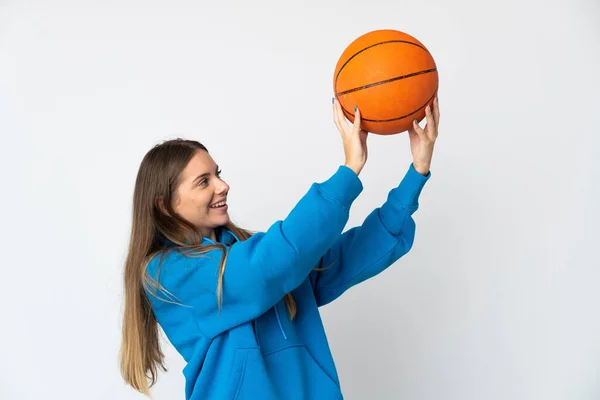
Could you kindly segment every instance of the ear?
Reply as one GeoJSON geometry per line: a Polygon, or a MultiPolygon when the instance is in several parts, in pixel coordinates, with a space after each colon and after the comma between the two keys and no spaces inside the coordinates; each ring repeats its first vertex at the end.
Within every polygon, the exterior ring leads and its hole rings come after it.
{"type": "Polygon", "coordinates": [[[157,207],[158,207],[161,212],[167,216],[171,216],[169,212],[167,210],[165,206],[164,198],[161,196],[159,196],[156,200],[157,207]]]}

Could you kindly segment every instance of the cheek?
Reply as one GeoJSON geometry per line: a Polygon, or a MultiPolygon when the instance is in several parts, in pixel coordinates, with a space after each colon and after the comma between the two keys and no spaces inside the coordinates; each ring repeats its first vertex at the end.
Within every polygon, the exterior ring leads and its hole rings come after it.
{"type": "Polygon", "coordinates": [[[188,194],[186,196],[182,196],[179,201],[175,209],[180,216],[193,223],[204,216],[208,213],[208,208],[209,204],[207,200],[203,196],[188,194]]]}
{"type": "Polygon", "coordinates": [[[176,211],[180,216],[196,226],[201,226],[208,223],[210,225],[209,221],[216,217],[220,217],[220,216],[212,212],[209,206],[212,199],[210,193],[199,192],[195,193],[186,193],[186,196],[182,196],[181,200],[176,211]]]}
{"type": "Polygon", "coordinates": [[[191,203],[193,208],[198,216],[202,217],[207,215],[210,211],[210,205],[211,197],[203,193],[200,193],[192,199],[191,203]]]}

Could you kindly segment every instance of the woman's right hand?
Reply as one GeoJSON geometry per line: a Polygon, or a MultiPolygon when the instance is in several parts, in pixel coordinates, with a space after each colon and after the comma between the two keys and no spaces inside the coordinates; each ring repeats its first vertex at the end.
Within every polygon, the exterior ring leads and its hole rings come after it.
{"type": "Polygon", "coordinates": [[[366,162],[368,156],[367,141],[368,132],[360,129],[361,118],[360,117],[360,110],[355,109],[355,116],[353,126],[349,126],[340,104],[336,98],[334,98],[333,105],[334,122],[336,126],[341,134],[342,138],[345,156],[345,165],[359,175],[366,162]]]}

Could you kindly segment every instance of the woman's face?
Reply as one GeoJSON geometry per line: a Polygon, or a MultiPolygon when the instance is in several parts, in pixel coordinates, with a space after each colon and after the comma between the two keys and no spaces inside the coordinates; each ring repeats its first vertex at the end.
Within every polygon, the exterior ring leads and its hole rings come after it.
{"type": "Polygon", "coordinates": [[[229,222],[228,207],[226,203],[227,195],[230,188],[227,183],[220,179],[220,170],[208,152],[199,149],[182,172],[180,184],[177,190],[177,195],[174,201],[173,208],[178,215],[194,225],[204,237],[215,240],[214,228],[225,225],[229,222]]]}

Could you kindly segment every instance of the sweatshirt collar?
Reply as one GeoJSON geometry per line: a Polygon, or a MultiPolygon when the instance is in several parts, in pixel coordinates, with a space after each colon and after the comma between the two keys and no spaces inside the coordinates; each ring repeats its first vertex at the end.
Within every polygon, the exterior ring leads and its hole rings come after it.
{"type": "MultiPolygon", "coordinates": [[[[202,237],[202,244],[206,245],[209,244],[219,244],[230,245],[241,240],[232,232],[228,229],[224,227],[216,227],[215,230],[216,242],[206,237],[202,237]]],[[[163,238],[166,247],[176,247],[176,244],[167,238],[163,238]]]]}

